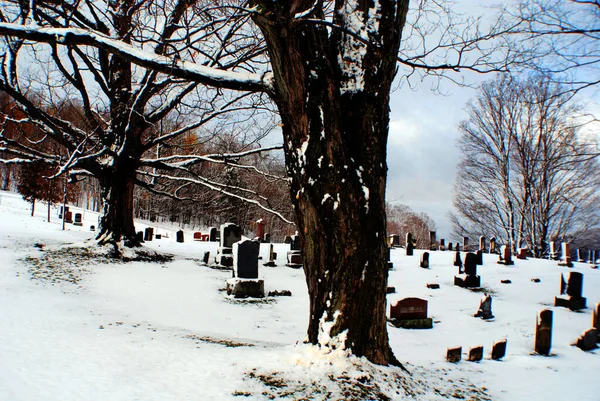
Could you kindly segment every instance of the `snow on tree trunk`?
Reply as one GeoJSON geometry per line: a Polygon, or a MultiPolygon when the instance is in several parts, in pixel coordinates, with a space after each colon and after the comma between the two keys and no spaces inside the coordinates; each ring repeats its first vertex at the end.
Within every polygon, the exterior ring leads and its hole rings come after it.
{"type": "MultiPolygon", "coordinates": [[[[385,190],[387,169],[386,152],[389,118],[389,93],[394,74],[401,30],[404,25],[408,2],[382,1],[373,3],[350,1],[336,3],[333,22],[355,33],[371,44],[367,46],[360,40],[337,29],[328,33],[324,26],[302,21],[300,13],[313,5],[313,1],[288,4],[267,2],[256,5],[262,13],[254,18],[265,36],[274,73],[275,87],[274,99],[278,106],[283,124],[284,147],[293,203],[303,250],[304,266],[310,297],[309,342],[331,348],[345,348],[378,364],[399,364],[389,347],[386,322],[386,290],[388,274],[385,253],[385,190]]],[[[322,12],[317,11],[310,17],[323,18],[322,12]]]]}

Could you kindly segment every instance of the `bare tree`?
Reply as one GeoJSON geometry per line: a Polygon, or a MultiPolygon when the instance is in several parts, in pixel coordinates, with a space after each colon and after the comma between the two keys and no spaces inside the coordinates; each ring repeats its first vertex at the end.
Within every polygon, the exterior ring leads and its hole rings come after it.
{"type": "Polygon", "coordinates": [[[503,76],[484,85],[476,99],[466,107],[470,118],[460,124],[461,137],[458,144],[463,154],[454,191],[454,205],[458,214],[453,219],[455,235],[494,235],[514,248],[527,246],[535,250],[538,256],[547,251],[548,240],[567,239],[576,232],[581,233],[598,223],[599,216],[593,205],[599,200],[598,188],[599,168],[596,160],[588,157],[590,144],[578,138],[577,110],[561,87],[544,78],[536,78],[520,81],[503,76]]]}
{"type": "Polygon", "coordinates": [[[400,204],[392,205],[388,202],[386,206],[387,226],[388,234],[400,234],[400,244],[405,246],[405,233],[411,233],[416,244],[416,247],[420,249],[430,249],[430,232],[436,230],[436,226],[434,221],[427,213],[416,213],[408,206],[400,204]]]}

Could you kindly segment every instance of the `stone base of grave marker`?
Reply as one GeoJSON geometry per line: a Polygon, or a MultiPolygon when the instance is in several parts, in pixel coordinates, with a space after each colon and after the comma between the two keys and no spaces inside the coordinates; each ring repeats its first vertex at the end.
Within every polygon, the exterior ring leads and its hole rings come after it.
{"type": "Polygon", "coordinates": [[[156,240],[160,240],[162,237],[162,235],[160,234],[155,234],[155,238],[156,240]]]}
{"type": "Polygon", "coordinates": [[[270,267],[275,267],[276,265],[275,261],[273,260],[269,260],[271,261],[268,261],[264,263],[263,262],[263,266],[270,267]]]}
{"type": "Polygon", "coordinates": [[[217,255],[215,258],[215,262],[218,266],[227,267],[233,267],[233,261],[234,263],[233,254],[233,250],[232,248],[220,247],[217,251],[217,255]]]}
{"type": "Polygon", "coordinates": [[[455,348],[448,348],[447,351],[446,359],[447,361],[452,363],[456,363],[460,362],[462,354],[462,347],[459,347],[455,348]]]}
{"type": "Polygon", "coordinates": [[[264,298],[264,279],[248,279],[232,278],[227,281],[227,295],[231,295],[235,298],[264,298]]]}
{"type": "Polygon", "coordinates": [[[433,318],[423,318],[421,319],[406,319],[404,320],[390,319],[390,321],[395,327],[407,329],[433,329],[433,318]]]}
{"type": "Polygon", "coordinates": [[[439,289],[440,287],[440,285],[436,283],[428,283],[430,284],[426,284],[426,287],[430,289],[439,289]]]}
{"type": "Polygon", "coordinates": [[[597,348],[596,344],[598,336],[598,332],[595,328],[591,328],[583,333],[577,340],[575,345],[579,348],[585,351],[591,350],[597,348]]]}
{"type": "Polygon", "coordinates": [[[394,267],[393,262],[388,261],[387,264],[388,270],[392,270],[394,267]]]}
{"type": "Polygon", "coordinates": [[[502,359],[505,355],[506,353],[507,341],[506,339],[500,341],[493,344],[491,356],[492,360],[498,360],[502,359]]]}
{"type": "Polygon", "coordinates": [[[565,307],[570,309],[574,311],[584,309],[586,308],[587,300],[585,297],[578,298],[572,297],[555,297],[554,306],[565,307]]]}
{"type": "Polygon", "coordinates": [[[233,254],[233,248],[225,247],[220,247],[217,249],[217,253],[220,254],[226,255],[229,254],[233,254]]]}
{"type": "Polygon", "coordinates": [[[567,267],[571,268],[574,266],[572,262],[571,257],[566,257],[564,261],[559,262],[557,265],[563,267],[567,267]]]}
{"type": "Polygon", "coordinates": [[[510,284],[513,282],[509,279],[502,279],[500,282],[503,284],[510,284]]]}
{"type": "Polygon", "coordinates": [[[303,264],[302,257],[300,251],[288,251],[287,256],[287,262],[286,266],[293,268],[302,268],[303,264]]]}
{"type": "Polygon", "coordinates": [[[483,346],[478,346],[470,349],[469,352],[468,361],[474,362],[478,362],[482,360],[483,358],[483,346]]]}
{"type": "Polygon", "coordinates": [[[391,286],[388,286],[386,289],[386,294],[388,294],[395,293],[396,291],[395,287],[391,286]]]}
{"type": "Polygon", "coordinates": [[[514,261],[510,260],[507,261],[507,260],[500,258],[497,262],[497,264],[501,264],[503,265],[510,266],[514,265],[514,261]]]}
{"type": "Polygon", "coordinates": [[[472,275],[460,274],[462,275],[455,276],[454,279],[454,285],[456,285],[463,288],[476,288],[481,286],[480,276],[476,275],[472,275]]]}

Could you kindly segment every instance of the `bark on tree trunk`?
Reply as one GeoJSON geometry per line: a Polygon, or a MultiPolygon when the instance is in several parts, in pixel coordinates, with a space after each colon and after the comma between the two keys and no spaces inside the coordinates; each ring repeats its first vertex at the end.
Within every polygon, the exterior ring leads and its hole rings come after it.
{"type": "MultiPolygon", "coordinates": [[[[337,29],[328,32],[323,26],[297,20],[297,14],[313,7],[314,1],[280,2],[256,2],[259,13],[253,17],[265,37],[274,73],[275,91],[272,95],[281,115],[287,171],[291,179],[291,194],[302,246],[305,272],[310,298],[309,342],[331,348],[345,348],[378,364],[399,364],[388,343],[386,312],[387,267],[385,253],[385,219],[386,149],[389,119],[389,93],[394,74],[401,30],[405,21],[408,1],[383,0],[371,5],[366,2],[336,2],[334,23],[369,38],[368,46],[337,29]]],[[[322,12],[317,10],[313,17],[323,18],[322,12]]]]}

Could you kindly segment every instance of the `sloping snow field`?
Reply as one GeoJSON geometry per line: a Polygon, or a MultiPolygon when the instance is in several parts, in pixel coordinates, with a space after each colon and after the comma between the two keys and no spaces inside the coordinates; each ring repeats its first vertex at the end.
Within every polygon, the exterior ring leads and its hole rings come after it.
{"type": "MultiPolygon", "coordinates": [[[[85,211],[83,228],[70,225],[63,232],[54,209],[51,223],[46,222],[46,209],[40,205],[34,217],[30,217],[30,206],[15,194],[0,191],[0,400],[102,400],[393,399],[439,400],[444,399],[556,401],[600,401],[600,351],[584,352],[571,344],[592,325],[592,308],[600,299],[600,271],[578,262],[572,270],[547,260],[515,260],[515,266],[496,265],[496,256],[484,255],[484,265],[477,268],[483,285],[493,296],[493,321],[473,318],[483,294],[453,286],[453,252],[431,252],[429,269],[419,269],[420,250],[408,258],[403,249],[392,249],[393,268],[388,281],[398,292],[388,295],[388,305],[408,296],[428,299],[429,314],[436,321],[432,330],[388,329],[393,350],[411,374],[392,368],[375,367],[362,359],[345,357],[343,351],[328,353],[302,343],[308,320],[308,297],[303,272],[283,266],[288,245],[276,244],[278,268],[259,267],[267,290],[291,290],[293,297],[276,297],[258,302],[231,300],[222,290],[231,273],[201,266],[200,261],[205,250],[215,253],[217,244],[191,241],[191,232],[186,232],[186,243],[176,244],[173,230],[154,229],[170,237],[146,243],[148,249],[175,255],[173,261],[161,263],[136,262],[113,263],[100,256],[90,259],[89,226],[97,223],[97,214],[85,211]],[[588,308],[580,313],[553,306],[553,297],[559,294],[560,274],[572,271],[583,272],[588,308]],[[552,357],[533,355],[536,315],[544,308],[555,310],[552,357]],[[491,343],[503,338],[508,338],[507,356],[501,361],[490,360],[491,343]],[[455,365],[444,361],[447,347],[463,346],[463,361],[455,365]],[[478,363],[466,362],[465,354],[470,347],[484,345],[484,360],[478,363]],[[427,283],[440,283],[440,290],[426,288],[427,283]],[[510,279],[513,284],[500,284],[501,279],[510,279]]],[[[261,245],[261,255],[266,258],[269,245],[261,245]]]]}

